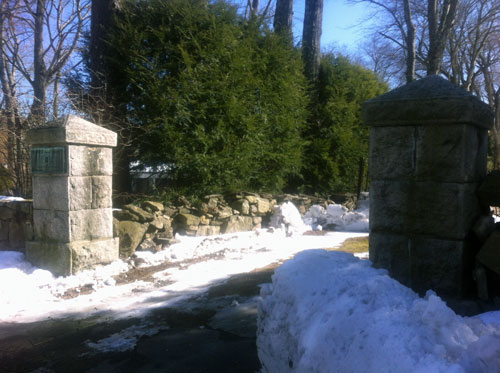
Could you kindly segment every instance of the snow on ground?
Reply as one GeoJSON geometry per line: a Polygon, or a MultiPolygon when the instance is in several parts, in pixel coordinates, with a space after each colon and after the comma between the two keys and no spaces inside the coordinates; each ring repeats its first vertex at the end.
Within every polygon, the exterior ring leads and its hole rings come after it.
{"type": "Polygon", "coordinates": [[[139,281],[118,285],[113,277],[130,269],[132,265],[119,259],[109,265],[86,271],[73,276],[55,277],[47,271],[39,269],[25,261],[23,254],[16,252],[0,251],[0,322],[26,322],[65,317],[85,317],[102,312],[113,313],[113,317],[139,316],[151,309],[162,306],[172,305],[181,300],[207,290],[210,285],[222,281],[235,274],[246,272],[288,259],[301,250],[315,248],[333,248],[339,246],[346,238],[364,236],[368,233],[330,232],[323,236],[311,236],[297,234],[304,230],[304,224],[297,220],[297,211],[288,206],[282,209],[282,216],[278,228],[269,231],[263,230],[206,237],[191,237],[177,236],[179,242],[158,253],[144,252],[135,253],[142,260],[141,268],[168,262],[177,264],[169,268],[153,274],[154,282],[139,281]],[[80,295],[71,299],[63,299],[62,295],[82,287],[93,289],[90,294],[80,295]],[[193,262],[198,257],[199,262],[193,262]]]}
{"type": "Polygon", "coordinates": [[[415,293],[389,277],[385,271],[374,269],[369,261],[360,260],[349,254],[320,250],[303,251],[276,269],[272,284],[265,285],[261,292],[262,300],[259,306],[258,348],[259,356],[267,372],[295,371],[300,372],[456,372],[500,372],[500,311],[467,318],[457,316],[434,292],[428,292],[425,298],[421,298],[415,293]]]}

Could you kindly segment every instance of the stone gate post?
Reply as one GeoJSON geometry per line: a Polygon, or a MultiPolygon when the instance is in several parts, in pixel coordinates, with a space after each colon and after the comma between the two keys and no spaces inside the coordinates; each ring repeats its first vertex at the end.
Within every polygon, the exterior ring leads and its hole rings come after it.
{"type": "Polygon", "coordinates": [[[26,140],[31,146],[31,162],[33,186],[33,219],[34,241],[26,243],[26,255],[28,260],[35,265],[48,270],[57,275],[69,275],[99,264],[105,264],[117,259],[119,255],[118,238],[113,238],[112,215],[112,147],[116,146],[117,138],[115,133],[72,115],[69,115],[39,128],[30,130],[26,136],[26,140]]]}
{"type": "Polygon", "coordinates": [[[364,123],[370,126],[370,259],[375,266],[387,269],[391,276],[420,293],[432,289],[443,295],[459,296],[467,293],[472,286],[472,273],[476,251],[470,234],[471,228],[481,211],[476,193],[479,183],[486,175],[488,131],[493,125],[493,115],[488,106],[472,95],[438,76],[430,76],[387,93],[365,103],[363,109],[364,123]]]}

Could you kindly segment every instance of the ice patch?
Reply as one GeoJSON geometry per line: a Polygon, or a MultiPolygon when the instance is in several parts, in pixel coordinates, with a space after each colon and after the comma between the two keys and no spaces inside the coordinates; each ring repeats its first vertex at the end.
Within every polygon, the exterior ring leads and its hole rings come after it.
{"type": "MultiPolygon", "coordinates": [[[[90,341],[85,342],[88,347],[96,351],[92,352],[95,353],[122,352],[134,349],[139,339],[145,336],[152,336],[157,334],[163,330],[168,329],[168,327],[154,326],[150,323],[139,325],[135,325],[127,328],[106,338],[100,340],[95,343],[90,341]]],[[[85,355],[93,353],[86,353],[85,355]]]]}

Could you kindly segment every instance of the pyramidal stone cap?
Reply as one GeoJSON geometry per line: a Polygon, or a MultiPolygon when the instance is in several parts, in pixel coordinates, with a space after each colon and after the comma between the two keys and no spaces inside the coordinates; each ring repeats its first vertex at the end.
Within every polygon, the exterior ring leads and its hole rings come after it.
{"type": "Polygon", "coordinates": [[[368,101],[363,104],[363,117],[364,123],[370,126],[398,126],[464,124],[468,124],[487,129],[492,129],[494,116],[490,107],[475,96],[438,75],[432,75],[405,85],[368,101]]]}
{"type": "Polygon", "coordinates": [[[42,126],[28,131],[26,135],[26,142],[32,145],[62,145],[66,144],[87,145],[114,147],[117,145],[117,135],[116,133],[74,115],[67,115],[56,120],[48,122],[42,126]]]}

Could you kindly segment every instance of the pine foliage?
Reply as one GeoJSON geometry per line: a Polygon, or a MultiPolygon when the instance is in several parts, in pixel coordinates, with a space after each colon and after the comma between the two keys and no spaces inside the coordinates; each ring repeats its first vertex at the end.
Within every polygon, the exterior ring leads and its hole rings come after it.
{"type": "Polygon", "coordinates": [[[290,177],[299,173],[301,169],[303,142],[301,136],[306,119],[307,98],[299,53],[286,40],[255,21],[245,21],[234,7],[223,1],[211,2],[204,0],[138,0],[126,2],[110,41],[109,72],[109,88],[115,101],[121,103],[135,132],[135,157],[148,165],[165,164],[170,166],[169,173],[173,187],[190,194],[222,192],[241,190],[280,191],[290,177]]]}

